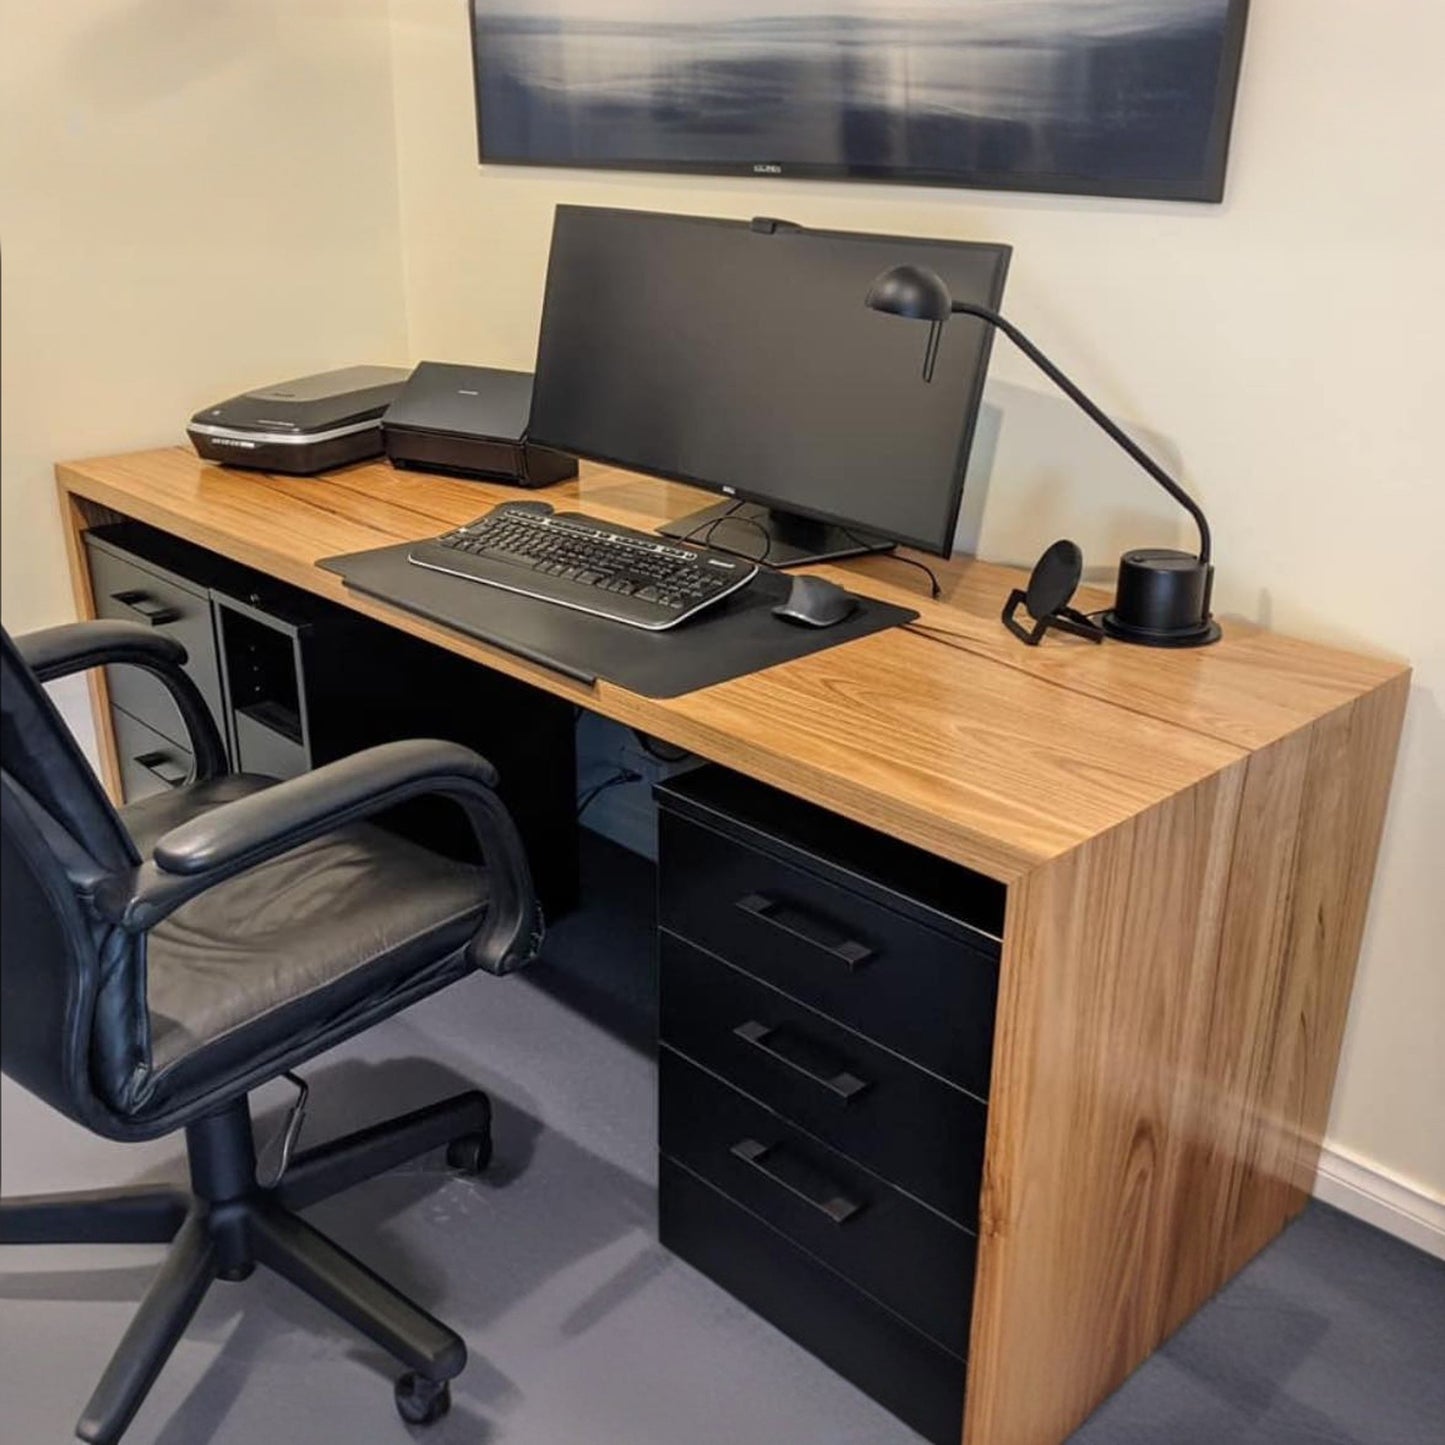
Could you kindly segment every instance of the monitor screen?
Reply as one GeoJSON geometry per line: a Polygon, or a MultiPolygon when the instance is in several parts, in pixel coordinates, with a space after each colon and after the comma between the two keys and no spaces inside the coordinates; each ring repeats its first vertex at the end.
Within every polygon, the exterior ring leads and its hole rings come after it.
{"type": "Polygon", "coordinates": [[[1011,250],[1001,245],[910,239],[608,209],[560,206],[556,214],[537,359],[530,434],[537,443],[700,486],[786,512],[852,527],[940,554],[950,551],[989,353],[992,329],[972,318],[957,316],[945,327],[933,384],[921,380],[928,326],[869,310],[863,302],[871,281],[888,267],[907,262],[937,270],[956,297],[998,307],[1011,250]]]}

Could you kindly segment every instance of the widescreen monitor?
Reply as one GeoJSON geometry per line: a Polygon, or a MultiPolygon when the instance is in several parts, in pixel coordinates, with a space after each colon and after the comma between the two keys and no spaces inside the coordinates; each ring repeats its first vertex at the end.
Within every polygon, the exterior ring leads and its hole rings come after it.
{"type": "MultiPolygon", "coordinates": [[[[946,556],[951,547],[991,344],[991,328],[972,318],[956,317],[945,332],[932,385],[921,380],[924,339],[920,332],[864,305],[870,281],[890,266],[907,262],[930,267],[943,277],[954,296],[998,307],[1011,252],[1008,246],[803,229],[780,222],[736,221],[562,205],[556,213],[537,357],[530,434],[537,443],[698,486],[771,509],[779,524],[803,518],[856,530],[858,546],[828,546],[829,553],[867,550],[882,538],[946,556]]],[[[765,561],[802,560],[760,552],[765,561]]]]}

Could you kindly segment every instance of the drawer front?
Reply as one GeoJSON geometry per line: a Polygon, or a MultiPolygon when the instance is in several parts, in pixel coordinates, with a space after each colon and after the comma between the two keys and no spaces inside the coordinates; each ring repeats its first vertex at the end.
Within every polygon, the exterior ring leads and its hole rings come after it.
{"type": "MultiPolygon", "coordinates": [[[[939,1348],[762,1222],[677,1164],[662,1159],[659,1174],[659,1234],[663,1246],[687,1261],[936,1445],[957,1445],[962,1435],[965,1363],[939,1348]]],[[[819,1438],[801,1419],[790,1437],[799,1441],[819,1438]]]]}
{"type": "Polygon", "coordinates": [[[194,767],[194,755],[164,735],[117,708],[111,710],[124,800],[130,803],[181,785],[191,777],[194,767]]]}
{"type": "MultiPolygon", "coordinates": [[[[196,683],[218,724],[224,717],[209,598],[204,590],[181,585],[178,581],[97,546],[88,548],[96,611],[100,618],[144,622],[181,643],[188,652],[186,671],[196,683]]],[[[111,699],[114,705],[177,743],[188,743],[179,713],[164,686],[152,676],[136,667],[115,667],[106,669],[111,699]]]]}
{"type": "Polygon", "coordinates": [[[803,870],[664,811],[659,820],[659,916],[664,926],[808,1005],[984,1098],[988,1091],[998,970],[996,961],[970,946],[803,870]]]}
{"type": "Polygon", "coordinates": [[[683,1165],[947,1349],[962,1356],[966,1353],[976,1242],[973,1234],[915,1201],[664,1046],[659,1060],[660,1144],[662,1154],[683,1165]]]}
{"type": "Polygon", "coordinates": [[[971,1228],[977,1224],[987,1112],[981,1102],[665,931],[661,934],[661,1040],[897,1186],[971,1228]]]}

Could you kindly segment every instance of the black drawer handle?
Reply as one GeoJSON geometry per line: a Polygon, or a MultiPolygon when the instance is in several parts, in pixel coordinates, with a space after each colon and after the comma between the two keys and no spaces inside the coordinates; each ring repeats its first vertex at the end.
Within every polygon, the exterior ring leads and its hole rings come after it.
{"type": "Polygon", "coordinates": [[[182,615],[180,611],[156,600],[143,590],[132,590],[112,594],[112,600],[130,609],[152,626],[163,625],[179,620],[182,615]]]}
{"type": "Polygon", "coordinates": [[[767,1179],[803,1201],[835,1224],[842,1225],[859,1213],[864,1205],[847,1197],[836,1184],[811,1166],[788,1153],[784,1144],[766,1145],[749,1138],[733,1144],[730,1153],[767,1179]]]}
{"type": "Polygon", "coordinates": [[[175,788],[185,783],[189,776],[189,770],[181,766],[167,752],[155,751],[136,756],[133,760],[136,764],[149,772],[168,787],[175,788]]]}
{"type": "Polygon", "coordinates": [[[863,943],[843,937],[838,939],[836,928],[811,918],[800,909],[761,894],[750,894],[736,900],[735,906],[799,941],[821,950],[842,963],[851,972],[873,957],[874,951],[863,943]]]}
{"type": "Polygon", "coordinates": [[[851,1073],[823,1047],[805,1039],[797,1038],[788,1030],[771,1027],[755,1020],[749,1020],[733,1029],[735,1036],[829,1091],[846,1103],[870,1087],[869,1082],[851,1073]]]}

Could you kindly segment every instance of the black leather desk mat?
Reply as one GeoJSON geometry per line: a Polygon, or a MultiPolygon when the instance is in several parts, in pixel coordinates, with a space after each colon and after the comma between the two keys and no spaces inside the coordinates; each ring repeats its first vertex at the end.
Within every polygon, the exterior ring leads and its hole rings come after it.
{"type": "Polygon", "coordinates": [[[672,630],[653,633],[547,602],[411,565],[406,558],[412,544],[326,558],[317,565],[342,576],[347,586],[592,685],[601,678],[648,697],[674,697],[802,657],[914,620],[918,613],[863,597],[851,617],[829,628],[807,628],[772,617],[771,608],[787,594],[790,579],[784,574],[763,571],[748,587],[672,630]]]}

